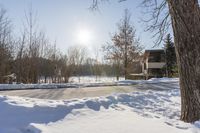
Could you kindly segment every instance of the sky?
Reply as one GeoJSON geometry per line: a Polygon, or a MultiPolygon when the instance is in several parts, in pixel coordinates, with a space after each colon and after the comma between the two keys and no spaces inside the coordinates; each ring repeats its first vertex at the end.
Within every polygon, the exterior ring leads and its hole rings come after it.
{"type": "Polygon", "coordinates": [[[116,0],[110,0],[110,2],[105,2],[99,5],[99,11],[92,11],[88,9],[91,6],[92,0],[0,0],[1,6],[7,10],[7,15],[11,18],[16,35],[20,35],[20,31],[22,30],[23,21],[24,21],[25,12],[29,10],[31,6],[37,17],[37,23],[40,29],[45,32],[53,43],[56,39],[57,47],[63,52],[67,51],[70,46],[78,45],[82,45],[88,49],[91,54],[94,49],[98,49],[107,42],[109,42],[112,34],[118,30],[116,25],[122,17],[125,9],[129,9],[132,14],[131,22],[135,27],[137,31],[137,35],[140,39],[140,43],[147,49],[152,48],[154,44],[153,42],[154,40],[149,32],[144,32],[145,28],[144,23],[140,21],[143,15],[141,7],[139,5],[142,0],[128,0],[119,4],[116,0]],[[81,37],[88,37],[88,41],[84,40],[86,44],[81,43],[81,37]]]}

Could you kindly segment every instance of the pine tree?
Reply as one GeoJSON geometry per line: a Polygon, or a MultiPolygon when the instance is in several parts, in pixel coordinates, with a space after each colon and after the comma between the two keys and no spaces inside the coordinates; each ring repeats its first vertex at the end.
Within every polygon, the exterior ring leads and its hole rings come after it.
{"type": "Polygon", "coordinates": [[[166,57],[166,73],[168,77],[172,77],[174,74],[177,66],[176,59],[175,47],[173,41],[172,43],[172,39],[169,33],[166,38],[164,46],[166,57]]]}

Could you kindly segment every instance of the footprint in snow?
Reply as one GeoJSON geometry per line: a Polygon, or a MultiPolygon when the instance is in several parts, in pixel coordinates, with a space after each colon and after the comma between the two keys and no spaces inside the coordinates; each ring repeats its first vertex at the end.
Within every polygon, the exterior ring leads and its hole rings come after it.
{"type": "Polygon", "coordinates": [[[113,105],[110,107],[116,110],[121,111],[125,110],[125,109],[121,107],[116,105],[113,105]]]}

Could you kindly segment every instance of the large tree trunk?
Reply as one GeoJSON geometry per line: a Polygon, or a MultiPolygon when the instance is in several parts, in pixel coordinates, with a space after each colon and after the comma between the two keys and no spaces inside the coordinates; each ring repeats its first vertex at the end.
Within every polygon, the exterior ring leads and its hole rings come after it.
{"type": "Polygon", "coordinates": [[[174,34],[175,44],[177,56],[177,59],[179,67],[180,78],[181,100],[182,107],[181,108],[181,120],[185,121],[186,122],[193,122],[197,120],[200,120],[200,11],[198,3],[198,0],[167,0],[172,21],[173,30],[174,34]]]}

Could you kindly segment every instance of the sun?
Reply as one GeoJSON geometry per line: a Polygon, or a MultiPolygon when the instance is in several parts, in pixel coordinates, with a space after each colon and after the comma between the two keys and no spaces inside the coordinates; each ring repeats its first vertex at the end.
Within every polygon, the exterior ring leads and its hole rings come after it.
{"type": "Polygon", "coordinates": [[[87,45],[89,44],[92,38],[92,35],[90,31],[86,29],[81,29],[78,33],[78,40],[80,44],[87,45]]]}

